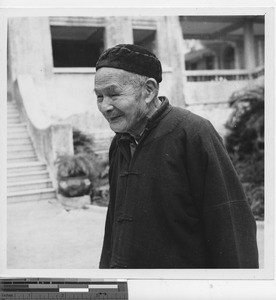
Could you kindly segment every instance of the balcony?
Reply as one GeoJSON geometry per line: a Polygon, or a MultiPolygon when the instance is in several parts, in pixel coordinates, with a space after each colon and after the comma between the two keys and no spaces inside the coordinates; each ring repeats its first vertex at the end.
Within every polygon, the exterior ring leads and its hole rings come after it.
{"type": "Polygon", "coordinates": [[[260,66],[253,71],[234,69],[228,70],[205,70],[185,71],[185,75],[184,79],[186,83],[184,87],[184,92],[187,105],[191,105],[224,103],[228,102],[231,95],[234,91],[241,89],[248,85],[253,84],[262,84],[264,79],[264,67],[260,66]]]}

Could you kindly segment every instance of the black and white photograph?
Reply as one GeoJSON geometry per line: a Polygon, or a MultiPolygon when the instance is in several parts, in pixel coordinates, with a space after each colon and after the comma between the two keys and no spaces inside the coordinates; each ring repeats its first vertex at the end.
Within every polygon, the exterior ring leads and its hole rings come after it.
{"type": "Polygon", "coordinates": [[[273,174],[274,154],[267,148],[272,146],[274,129],[265,127],[274,123],[271,87],[274,81],[266,75],[272,74],[275,57],[267,57],[270,36],[267,25],[269,9],[231,9],[220,10],[139,10],[89,10],[9,11],[5,16],[6,76],[5,93],[5,172],[6,191],[2,200],[5,229],[5,274],[38,274],[49,271],[54,275],[61,271],[71,274],[107,274],[110,279],[126,273],[123,278],[230,279],[272,279],[274,271],[274,233],[273,174]]]}

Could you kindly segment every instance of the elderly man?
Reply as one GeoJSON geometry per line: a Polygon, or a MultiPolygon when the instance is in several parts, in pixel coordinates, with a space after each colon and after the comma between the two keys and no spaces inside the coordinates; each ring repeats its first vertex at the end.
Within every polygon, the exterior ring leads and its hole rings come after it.
{"type": "Polygon", "coordinates": [[[223,145],[222,140],[209,121],[184,109],[171,106],[167,97],[158,97],[159,84],[162,80],[162,70],[160,62],[155,55],[140,46],[121,44],[107,50],[101,55],[96,65],[95,90],[99,110],[107,120],[111,128],[116,134],[111,144],[109,153],[110,167],[109,179],[110,185],[110,201],[107,215],[104,240],[100,264],[100,268],[258,268],[258,252],[256,242],[256,225],[247,202],[240,182],[223,145]]]}

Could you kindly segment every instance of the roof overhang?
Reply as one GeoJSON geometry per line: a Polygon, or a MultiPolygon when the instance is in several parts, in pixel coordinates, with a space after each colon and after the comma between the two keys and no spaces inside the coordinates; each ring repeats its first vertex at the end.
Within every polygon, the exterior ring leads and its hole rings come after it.
{"type": "Polygon", "coordinates": [[[179,16],[181,27],[182,27],[183,37],[186,39],[222,39],[243,39],[244,33],[244,24],[247,22],[251,22],[253,25],[253,31],[255,36],[264,36],[264,16],[260,15],[254,16],[240,16],[236,15],[230,16],[231,15],[208,16],[201,15],[199,16],[179,16]]]}

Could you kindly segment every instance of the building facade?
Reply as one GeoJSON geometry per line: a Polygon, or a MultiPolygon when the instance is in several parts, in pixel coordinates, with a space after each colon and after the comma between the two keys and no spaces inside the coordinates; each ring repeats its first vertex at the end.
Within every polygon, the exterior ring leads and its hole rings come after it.
{"type": "Polygon", "coordinates": [[[27,120],[32,138],[39,156],[51,166],[59,153],[72,152],[72,126],[90,134],[109,137],[113,135],[105,121],[98,111],[93,88],[96,62],[100,54],[106,49],[120,43],[132,43],[146,47],[158,56],[163,66],[163,80],[160,86],[160,94],[168,97],[173,105],[185,107],[210,119],[223,136],[223,125],[230,112],[227,101],[233,92],[257,81],[261,84],[263,80],[264,42],[264,20],[263,16],[253,17],[188,16],[120,17],[42,17],[10,18],[8,24],[8,100],[16,101],[20,109],[22,118],[27,120]],[[185,43],[189,40],[199,40],[202,48],[185,51],[185,43]],[[46,152],[44,144],[50,145],[46,152]]]}

